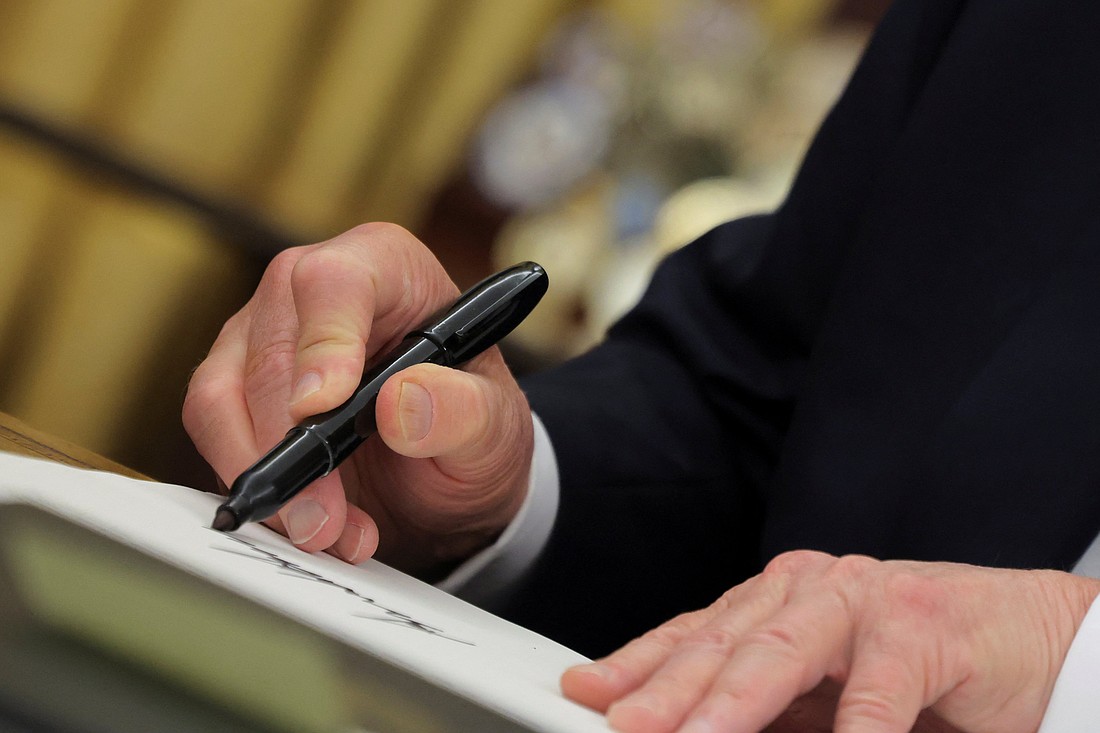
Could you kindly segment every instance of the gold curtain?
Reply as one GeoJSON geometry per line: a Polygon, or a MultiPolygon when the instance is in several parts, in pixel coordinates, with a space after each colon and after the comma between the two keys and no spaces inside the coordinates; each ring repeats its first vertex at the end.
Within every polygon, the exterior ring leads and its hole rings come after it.
{"type": "Polygon", "coordinates": [[[316,241],[364,220],[391,220],[415,228],[434,192],[459,167],[465,144],[487,106],[530,69],[541,34],[572,3],[565,0],[92,0],[0,0],[0,199],[0,407],[35,426],[172,481],[171,458],[149,462],[158,444],[178,438],[178,411],[187,375],[220,324],[246,298],[265,254],[262,241],[247,253],[237,233],[217,216],[218,211],[237,212],[282,243],[316,241]],[[148,190],[102,169],[103,161],[163,184],[148,190]]]}

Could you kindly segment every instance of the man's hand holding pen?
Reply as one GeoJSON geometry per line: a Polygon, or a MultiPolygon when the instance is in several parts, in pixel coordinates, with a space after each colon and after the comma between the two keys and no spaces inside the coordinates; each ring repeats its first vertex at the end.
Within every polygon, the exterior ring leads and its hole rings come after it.
{"type": "MultiPolygon", "coordinates": [[[[432,254],[408,232],[390,224],[363,225],[324,243],[284,251],[273,260],[251,300],[227,323],[206,358],[193,375],[184,407],[184,424],[200,452],[227,486],[301,419],[330,409],[345,401],[360,382],[365,364],[394,345],[431,314],[452,303],[459,292],[432,254]]],[[[268,522],[307,552],[324,550],[350,562],[361,562],[375,554],[399,568],[422,575],[437,573],[491,542],[517,512],[525,493],[532,450],[531,416],[525,398],[495,347],[474,358],[462,371],[430,364],[417,365],[388,380],[377,396],[377,433],[335,471],[309,486],[268,522]]]]}

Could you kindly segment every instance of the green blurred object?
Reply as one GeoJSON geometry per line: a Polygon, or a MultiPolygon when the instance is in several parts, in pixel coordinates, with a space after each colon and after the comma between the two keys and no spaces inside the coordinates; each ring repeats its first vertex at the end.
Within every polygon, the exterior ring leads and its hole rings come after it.
{"type": "Polygon", "coordinates": [[[467,731],[526,731],[524,727],[440,689],[426,681],[231,592],[35,507],[11,505],[0,507],[0,711],[0,729],[20,731],[207,732],[258,731],[276,733],[441,733],[467,731]]]}

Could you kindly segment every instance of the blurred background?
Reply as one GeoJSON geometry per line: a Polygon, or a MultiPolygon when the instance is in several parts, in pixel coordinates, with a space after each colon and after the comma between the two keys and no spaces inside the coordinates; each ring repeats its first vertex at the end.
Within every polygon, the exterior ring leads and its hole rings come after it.
{"type": "Polygon", "coordinates": [[[362,221],[399,222],[427,243],[462,288],[514,260],[535,259],[551,273],[552,288],[535,314],[505,343],[506,356],[519,372],[548,366],[597,342],[607,325],[634,302],[658,259],[723,220],[773,208],[782,198],[811,134],[840,90],[886,0],[83,0],[0,0],[0,410],[159,479],[210,489],[214,479],[186,438],[178,418],[187,379],[224,321],[246,301],[271,256],[285,247],[324,240],[362,221]]]}

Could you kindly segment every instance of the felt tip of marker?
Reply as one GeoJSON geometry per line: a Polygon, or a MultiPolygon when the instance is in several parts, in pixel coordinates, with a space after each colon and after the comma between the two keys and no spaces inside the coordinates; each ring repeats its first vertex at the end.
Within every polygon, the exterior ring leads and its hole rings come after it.
{"type": "Polygon", "coordinates": [[[229,509],[223,506],[218,509],[210,527],[214,530],[222,532],[229,532],[237,530],[241,525],[236,515],[229,509]]]}

